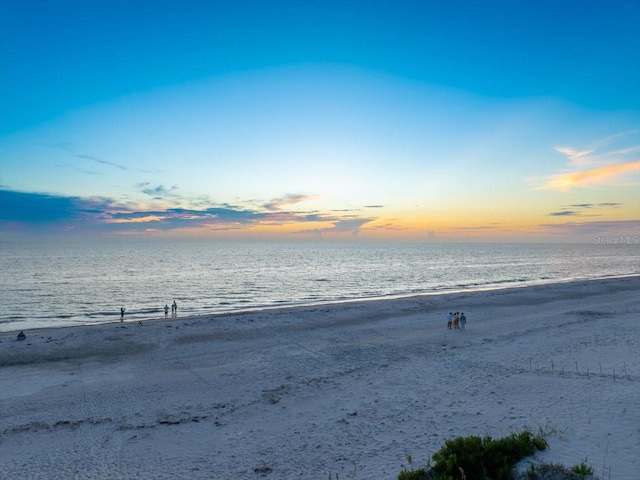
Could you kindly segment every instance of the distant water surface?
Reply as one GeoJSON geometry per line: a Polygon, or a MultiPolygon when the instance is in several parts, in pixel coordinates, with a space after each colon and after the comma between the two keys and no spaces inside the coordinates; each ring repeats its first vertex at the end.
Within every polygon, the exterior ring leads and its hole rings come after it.
{"type": "Polygon", "coordinates": [[[137,242],[126,243],[0,244],[0,331],[118,321],[120,306],[126,307],[126,320],[164,317],[163,306],[176,300],[181,316],[369,298],[527,285],[640,273],[640,246],[624,244],[391,244],[369,243],[230,243],[220,242],[198,243],[137,242]]]}

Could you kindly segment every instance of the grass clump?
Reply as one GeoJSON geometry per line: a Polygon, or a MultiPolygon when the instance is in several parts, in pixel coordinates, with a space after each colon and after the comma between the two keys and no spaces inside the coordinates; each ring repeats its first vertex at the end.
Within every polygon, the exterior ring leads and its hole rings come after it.
{"type": "MultiPolygon", "coordinates": [[[[433,455],[434,464],[433,468],[434,478],[441,480],[483,480],[487,479],[498,480],[511,480],[514,465],[526,457],[532,455],[539,450],[544,450],[547,446],[546,440],[539,436],[534,436],[530,431],[526,431],[496,440],[489,437],[482,438],[477,436],[461,437],[446,441],[444,446],[433,455]]],[[[402,479],[398,480],[414,480],[409,478],[402,479]]]]}
{"type": "Polygon", "coordinates": [[[584,478],[593,475],[594,471],[594,469],[585,462],[584,461],[579,464],[577,464],[571,467],[571,470],[582,478],[584,478]]]}
{"type": "MultiPolygon", "coordinates": [[[[534,435],[528,429],[522,432],[498,439],[493,439],[489,436],[482,438],[477,436],[459,437],[446,441],[443,447],[433,455],[433,466],[428,462],[424,468],[414,469],[411,456],[407,455],[410,469],[404,469],[398,476],[398,480],[514,480],[514,466],[526,457],[534,455],[538,451],[545,450],[548,445],[542,434],[534,435]]],[[[517,478],[521,480],[584,480],[593,478],[594,469],[584,461],[569,468],[561,465],[544,463],[540,464],[530,464],[527,470],[518,474],[517,478]]]]}
{"type": "Polygon", "coordinates": [[[407,455],[406,457],[409,464],[411,470],[403,469],[399,475],[397,480],[426,480],[430,477],[427,476],[427,468],[420,468],[416,470],[413,469],[413,461],[411,455],[407,455]]]}
{"type": "Polygon", "coordinates": [[[545,463],[537,465],[531,464],[526,472],[526,480],[583,480],[589,478],[593,478],[593,468],[592,468],[583,462],[570,468],[559,464],[545,463]]]}
{"type": "Polygon", "coordinates": [[[398,480],[424,480],[428,479],[427,472],[425,468],[420,468],[416,470],[402,470],[398,476],[398,480]]]}

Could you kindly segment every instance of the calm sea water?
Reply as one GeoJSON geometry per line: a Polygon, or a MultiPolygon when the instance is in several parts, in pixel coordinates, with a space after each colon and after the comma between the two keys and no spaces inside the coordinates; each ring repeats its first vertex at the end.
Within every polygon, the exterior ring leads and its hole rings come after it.
{"type": "Polygon", "coordinates": [[[120,306],[126,307],[126,320],[162,317],[164,305],[177,301],[181,316],[368,298],[527,285],[640,273],[640,247],[636,245],[496,244],[385,244],[353,243],[147,243],[42,244],[0,244],[0,331],[118,321],[120,306]]]}

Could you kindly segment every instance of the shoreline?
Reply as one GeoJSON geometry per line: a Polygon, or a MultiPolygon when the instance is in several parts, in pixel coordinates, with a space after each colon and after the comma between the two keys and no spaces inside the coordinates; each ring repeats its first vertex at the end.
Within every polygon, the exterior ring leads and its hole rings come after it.
{"type": "Polygon", "coordinates": [[[330,473],[345,479],[396,479],[411,454],[417,469],[450,438],[473,435],[499,437],[528,428],[545,434],[550,447],[529,460],[571,466],[587,460],[599,476],[613,480],[632,480],[640,469],[638,419],[640,415],[640,357],[636,354],[640,338],[640,276],[478,292],[335,304],[308,308],[299,307],[249,313],[186,317],[133,322],[28,330],[24,342],[7,332],[0,334],[0,436],[0,477],[10,479],[72,478],[211,479],[246,478],[310,479],[327,478],[330,473]],[[466,330],[447,330],[446,313],[464,310],[468,320],[466,330]]]}
{"type": "MultiPolygon", "coordinates": [[[[126,314],[124,322],[107,320],[95,323],[91,322],[56,326],[45,326],[28,328],[12,328],[5,331],[0,323],[0,336],[7,333],[47,331],[51,330],[101,326],[99,325],[132,324],[141,322],[145,324],[173,320],[190,320],[206,318],[212,319],[233,316],[248,315],[272,312],[277,313],[283,311],[313,309],[327,306],[403,300],[426,297],[434,297],[473,294],[477,294],[541,287],[552,287],[556,285],[565,285],[569,284],[640,277],[640,272],[631,274],[613,275],[582,279],[555,279],[548,282],[540,280],[532,284],[479,287],[468,289],[459,289],[423,292],[419,293],[396,294],[385,296],[379,296],[360,298],[353,298],[287,305],[259,307],[218,312],[190,314],[191,315],[147,316],[140,315],[128,320],[126,314]]],[[[114,313],[114,318],[119,315],[114,313]]]]}

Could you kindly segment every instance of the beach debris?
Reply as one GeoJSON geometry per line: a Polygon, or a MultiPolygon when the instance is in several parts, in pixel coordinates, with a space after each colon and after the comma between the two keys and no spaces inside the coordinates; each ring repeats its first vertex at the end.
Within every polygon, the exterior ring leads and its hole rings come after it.
{"type": "Polygon", "coordinates": [[[26,336],[24,332],[22,331],[21,330],[17,336],[17,338],[20,342],[21,341],[26,339],[26,336]]]}
{"type": "Polygon", "coordinates": [[[263,474],[268,474],[272,472],[273,470],[273,468],[271,466],[267,465],[263,465],[254,469],[255,472],[258,473],[265,475],[263,474]]]}

